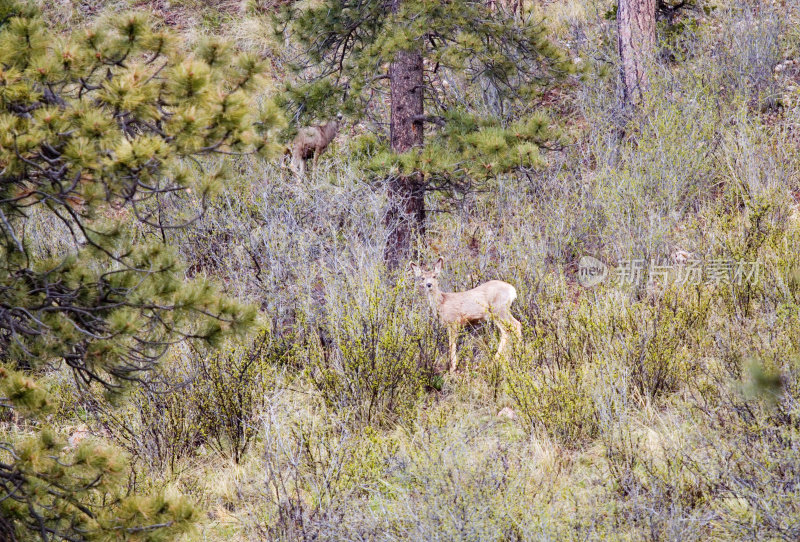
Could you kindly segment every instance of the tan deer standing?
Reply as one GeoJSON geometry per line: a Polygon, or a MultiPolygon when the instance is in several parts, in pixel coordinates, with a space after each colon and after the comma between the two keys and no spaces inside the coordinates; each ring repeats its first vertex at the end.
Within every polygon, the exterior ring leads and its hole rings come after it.
{"type": "Polygon", "coordinates": [[[299,176],[304,176],[306,171],[306,160],[313,157],[313,164],[315,167],[319,157],[338,134],[342,116],[340,112],[335,120],[329,121],[322,125],[305,127],[301,128],[292,143],[290,148],[291,156],[291,162],[290,166],[293,172],[299,176]]]}
{"type": "Polygon", "coordinates": [[[514,18],[518,16],[521,18],[523,14],[522,9],[522,0],[488,0],[487,4],[490,11],[493,12],[500,10],[514,18]]]}
{"type": "Polygon", "coordinates": [[[411,261],[409,265],[442,323],[447,326],[448,334],[450,372],[455,372],[458,363],[456,346],[459,331],[465,324],[491,320],[499,329],[501,336],[495,358],[499,358],[506,346],[510,330],[518,339],[521,339],[522,324],[511,315],[510,307],[517,296],[516,289],[509,283],[497,280],[488,281],[470,290],[462,292],[442,292],[439,286],[438,279],[444,260],[440,257],[432,270],[426,270],[411,261]]]}

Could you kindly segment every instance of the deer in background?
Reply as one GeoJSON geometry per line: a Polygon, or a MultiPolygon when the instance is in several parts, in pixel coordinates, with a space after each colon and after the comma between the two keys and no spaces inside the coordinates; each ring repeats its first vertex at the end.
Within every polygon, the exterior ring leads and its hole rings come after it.
{"type": "Polygon", "coordinates": [[[488,0],[487,5],[491,12],[495,12],[499,10],[514,18],[518,16],[522,18],[523,14],[522,7],[523,9],[522,0],[488,0]]]}
{"type": "Polygon", "coordinates": [[[517,295],[516,290],[511,284],[497,280],[488,281],[468,291],[444,293],[440,290],[438,279],[444,261],[440,257],[432,270],[424,269],[413,262],[408,265],[418,280],[429,301],[442,323],[446,325],[448,332],[450,372],[455,372],[458,363],[456,347],[459,329],[466,324],[491,320],[500,331],[501,337],[495,359],[499,358],[506,346],[510,330],[519,339],[521,339],[522,324],[512,316],[510,308],[517,295]]]}
{"type": "Polygon", "coordinates": [[[338,133],[341,124],[342,114],[338,113],[336,119],[321,125],[305,127],[301,128],[293,141],[289,150],[291,153],[291,162],[290,166],[295,175],[304,176],[306,171],[306,160],[313,157],[313,164],[315,167],[320,154],[322,154],[338,133]]]}

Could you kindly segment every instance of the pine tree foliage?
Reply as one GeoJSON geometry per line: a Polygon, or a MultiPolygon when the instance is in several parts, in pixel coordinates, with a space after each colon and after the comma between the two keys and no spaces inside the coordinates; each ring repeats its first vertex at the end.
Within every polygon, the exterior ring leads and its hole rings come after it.
{"type": "Polygon", "coordinates": [[[444,115],[444,126],[422,150],[396,155],[385,149],[379,149],[371,154],[368,166],[376,174],[388,172],[395,175],[409,175],[415,172],[421,172],[433,183],[439,181],[451,184],[460,180],[486,181],[498,174],[518,169],[538,168],[544,165],[545,160],[539,148],[543,145],[566,143],[564,135],[553,126],[549,118],[540,114],[535,114],[524,120],[513,122],[504,127],[499,125],[495,119],[480,120],[471,115],[457,113],[444,115]]]}
{"type": "Polygon", "coordinates": [[[0,432],[0,540],[163,540],[188,529],[195,511],[179,497],[125,495],[120,484],[126,475],[125,461],[112,449],[90,442],[73,449],[46,428],[48,392],[37,377],[39,368],[64,362],[81,386],[97,382],[114,395],[141,379],[173,343],[189,338],[215,344],[227,334],[245,330],[255,318],[255,309],[219,294],[213,285],[201,279],[186,281],[176,253],[153,233],[165,227],[163,201],[188,194],[203,201],[222,186],[228,171],[209,157],[272,152],[271,133],[280,123],[278,110],[270,104],[256,104],[253,97],[260,84],[261,64],[251,56],[236,55],[223,43],[206,39],[188,56],[168,33],[158,30],[141,14],[119,15],[65,37],[50,31],[30,4],[6,0],[0,2],[0,416],[23,418],[31,429],[25,440],[0,432]],[[72,245],[62,251],[38,251],[32,224],[44,216],[69,233],[72,245]]]}
{"type": "Polygon", "coordinates": [[[344,99],[345,109],[360,116],[373,116],[379,126],[387,124],[380,99],[387,94],[387,69],[395,54],[402,50],[420,51],[426,63],[425,118],[418,121],[438,126],[429,133],[427,149],[414,149],[411,156],[391,156],[385,150],[369,164],[378,172],[406,175],[413,171],[424,172],[429,180],[483,179],[520,167],[536,167],[542,164],[541,147],[563,144],[563,137],[537,107],[541,95],[554,83],[577,71],[570,58],[548,38],[546,25],[529,17],[520,18],[491,8],[489,2],[469,0],[434,1],[404,0],[395,13],[384,0],[327,0],[319,4],[289,3],[276,21],[282,35],[294,38],[300,52],[293,58],[301,83],[287,86],[283,105],[298,118],[327,116],[344,99]]]}

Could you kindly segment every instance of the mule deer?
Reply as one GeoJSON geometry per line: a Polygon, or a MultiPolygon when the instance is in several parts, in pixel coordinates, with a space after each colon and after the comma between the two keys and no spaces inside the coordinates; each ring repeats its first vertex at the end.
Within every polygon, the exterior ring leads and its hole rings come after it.
{"type": "Polygon", "coordinates": [[[488,0],[488,4],[489,11],[494,12],[500,10],[505,14],[509,15],[513,18],[517,17],[518,14],[520,18],[522,18],[523,12],[522,0],[488,0]]]}
{"type": "Polygon", "coordinates": [[[465,324],[491,320],[499,329],[501,336],[495,358],[499,358],[507,344],[509,330],[520,340],[522,324],[511,315],[510,308],[517,295],[516,290],[511,284],[497,280],[488,281],[468,291],[444,293],[440,290],[438,279],[444,261],[440,257],[432,270],[424,269],[411,261],[409,265],[416,278],[420,280],[420,284],[433,308],[437,313],[441,322],[447,326],[448,334],[450,373],[455,371],[458,363],[456,347],[459,329],[465,324]]]}
{"type": "Polygon", "coordinates": [[[333,140],[336,136],[340,127],[342,114],[338,112],[336,120],[329,121],[322,125],[305,127],[301,128],[291,144],[291,169],[296,175],[304,176],[306,169],[306,160],[313,157],[313,164],[315,167],[319,157],[333,140]]]}

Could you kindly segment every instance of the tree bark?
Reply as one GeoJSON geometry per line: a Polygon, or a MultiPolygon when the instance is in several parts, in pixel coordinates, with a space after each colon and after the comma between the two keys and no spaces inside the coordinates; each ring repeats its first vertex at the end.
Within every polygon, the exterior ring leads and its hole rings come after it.
{"type": "MultiPolygon", "coordinates": [[[[423,123],[416,119],[424,116],[423,99],[423,63],[421,54],[417,52],[400,51],[390,66],[391,113],[390,126],[390,139],[392,151],[402,153],[423,145],[424,140],[423,123]]],[[[389,267],[396,268],[401,265],[412,255],[412,245],[416,236],[424,235],[425,221],[425,182],[420,174],[408,176],[399,176],[389,180],[388,193],[389,200],[386,221],[389,231],[384,257],[389,267]]]]}
{"type": "MultiPolygon", "coordinates": [[[[391,149],[397,153],[402,153],[423,145],[424,138],[423,123],[419,119],[424,117],[423,92],[423,57],[418,51],[399,51],[389,67],[391,109],[390,126],[390,137],[391,149]]],[[[384,257],[389,267],[394,269],[403,264],[411,256],[413,239],[424,234],[425,222],[425,183],[422,175],[416,174],[409,176],[400,176],[390,180],[388,188],[389,200],[386,221],[389,231],[384,257]]],[[[396,11],[400,0],[393,0],[393,11],[396,11]]]]}
{"type": "Polygon", "coordinates": [[[643,104],[649,87],[647,71],[655,48],[655,20],[656,0],[619,0],[617,13],[618,41],[623,89],[623,98],[626,106],[634,106],[643,104]]]}

